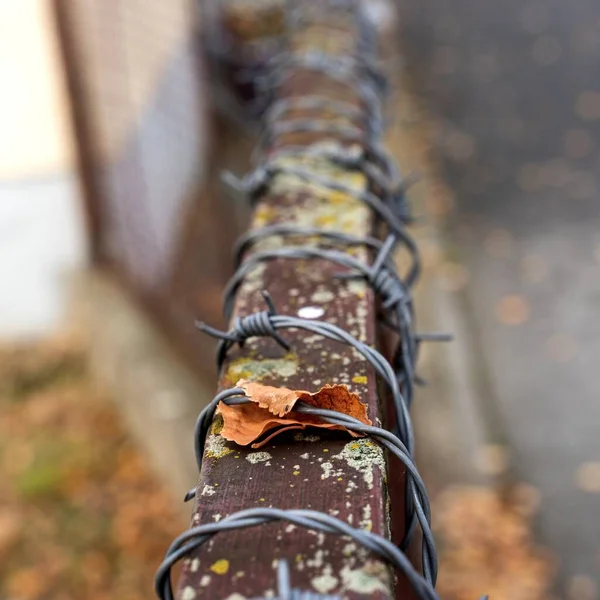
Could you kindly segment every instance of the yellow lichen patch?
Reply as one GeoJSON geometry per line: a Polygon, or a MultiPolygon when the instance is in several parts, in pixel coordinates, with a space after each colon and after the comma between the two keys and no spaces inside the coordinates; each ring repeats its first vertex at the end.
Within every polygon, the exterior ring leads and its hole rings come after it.
{"type": "Polygon", "coordinates": [[[225,377],[230,385],[234,385],[240,379],[246,379],[258,382],[264,378],[270,376],[274,376],[280,379],[285,379],[292,376],[296,373],[298,364],[296,355],[289,353],[281,358],[275,359],[267,359],[259,360],[251,358],[242,358],[232,361],[227,370],[225,377]]]}
{"type": "Polygon", "coordinates": [[[220,434],[222,429],[223,429],[223,419],[220,415],[216,415],[214,419],[210,429],[210,433],[214,435],[218,435],[220,434]]]}
{"type": "Polygon", "coordinates": [[[336,221],[336,217],[328,214],[327,215],[323,215],[316,218],[315,221],[316,225],[323,227],[331,226],[335,225],[336,221]]]}
{"type": "Polygon", "coordinates": [[[210,435],[207,440],[205,446],[205,453],[207,457],[216,458],[221,458],[230,454],[233,453],[234,450],[228,447],[224,438],[220,435],[210,435]]]}
{"type": "Polygon", "coordinates": [[[214,573],[218,575],[223,575],[227,573],[229,569],[229,561],[226,559],[220,559],[211,565],[210,570],[214,573]]]}
{"type": "Polygon", "coordinates": [[[337,205],[349,203],[348,202],[350,198],[347,193],[339,191],[332,191],[329,196],[328,199],[333,205],[337,205]]]}
{"type": "Polygon", "coordinates": [[[274,208],[265,204],[260,204],[257,208],[254,215],[253,222],[253,227],[256,228],[263,227],[269,223],[275,218],[276,212],[274,208]]]}
{"type": "Polygon", "coordinates": [[[367,380],[368,381],[366,376],[358,375],[357,375],[352,378],[352,381],[357,384],[367,384],[367,380]]]}

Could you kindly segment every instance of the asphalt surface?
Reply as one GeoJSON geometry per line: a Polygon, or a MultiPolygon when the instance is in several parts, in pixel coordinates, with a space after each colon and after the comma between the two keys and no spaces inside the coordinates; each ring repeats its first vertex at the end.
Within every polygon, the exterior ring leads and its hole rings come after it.
{"type": "Polygon", "coordinates": [[[473,0],[404,0],[400,5],[402,43],[409,73],[437,123],[436,145],[444,178],[455,193],[455,207],[448,220],[456,259],[467,269],[466,304],[472,329],[482,352],[490,392],[489,407],[510,448],[514,476],[532,484],[542,493],[538,526],[540,540],[556,551],[559,563],[557,596],[584,600],[600,597],[600,330],[600,3],[584,0],[569,3],[556,0],[477,2],[473,0]]]}

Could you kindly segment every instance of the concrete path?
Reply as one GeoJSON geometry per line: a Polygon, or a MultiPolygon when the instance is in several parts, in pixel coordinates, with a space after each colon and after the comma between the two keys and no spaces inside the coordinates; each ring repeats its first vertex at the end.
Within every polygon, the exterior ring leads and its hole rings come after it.
{"type": "Polygon", "coordinates": [[[489,394],[486,405],[493,424],[510,448],[514,476],[533,484],[541,493],[539,538],[557,553],[559,561],[558,596],[585,600],[600,597],[600,306],[600,195],[598,186],[600,133],[600,4],[586,0],[570,4],[553,0],[487,2],[430,0],[408,0],[401,4],[401,27],[409,69],[438,123],[436,138],[444,176],[455,193],[454,212],[449,220],[454,260],[465,269],[464,303],[477,349],[481,350],[489,394]]]}

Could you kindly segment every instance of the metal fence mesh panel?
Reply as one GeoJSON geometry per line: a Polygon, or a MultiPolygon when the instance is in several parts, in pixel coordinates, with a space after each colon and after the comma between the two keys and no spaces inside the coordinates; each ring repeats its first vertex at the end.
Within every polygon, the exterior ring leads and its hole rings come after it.
{"type": "Polygon", "coordinates": [[[228,199],[223,197],[209,173],[218,173],[228,132],[217,122],[210,137],[220,142],[211,146],[210,158],[205,82],[198,42],[199,16],[196,5],[186,0],[175,0],[167,3],[154,0],[55,0],[74,113],[79,152],[86,186],[93,231],[95,255],[108,264],[154,310],[197,363],[203,362],[205,344],[193,334],[193,319],[197,312],[218,314],[218,296],[229,271],[226,253],[245,218],[228,199]]]}

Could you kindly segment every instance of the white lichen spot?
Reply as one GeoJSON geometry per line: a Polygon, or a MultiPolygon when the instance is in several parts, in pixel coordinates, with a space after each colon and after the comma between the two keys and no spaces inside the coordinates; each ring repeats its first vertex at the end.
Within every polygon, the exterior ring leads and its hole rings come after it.
{"type": "Polygon", "coordinates": [[[323,380],[317,379],[312,382],[313,384],[313,385],[317,386],[321,385],[322,381],[323,380]]]}
{"type": "Polygon", "coordinates": [[[186,586],[183,590],[181,594],[181,600],[193,600],[197,597],[196,592],[191,586],[186,586]]]}
{"type": "Polygon", "coordinates": [[[291,355],[281,358],[270,358],[258,360],[248,359],[240,359],[233,362],[228,369],[228,375],[231,379],[236,380],[242,377],[247,378],[250,372],[253,379],[260,380],[266,377],[276,377],[284,379],[291,377],[297,373],[298,365],[297,357],[291,355]]]}
{"type": "Polygon", "coordinates": [[[211,576],[209,575],[205,575],[201,578],[200,582],[200,586],[202,587],[206,587],[210,584],[211,578],[211,576]]]}
{"type": "Polygon", "coordinates": [[[328,461],[322,462],[320,466],[323,471],[321,475],[321,480],[327,479],[331,477],[339,477],[344,474],[342,469],[336,469],[332,463],[328,461]]]}
{"type": "Polygon", "coordinates": [[[315,367],[312,365],[310,365],[306,367],[307,374],[308,373],[313,373],[315,371],[315,367]]]}
{"type": "Polygon", "coordinates": [[[345,492],[348,494],[352,493],[358,486],[357,485],[353,480],[349,480],[348,483],[347,488],[346,486],[345,492]]]}
{"type": "Polygon", "coordinates": [[[344,556],[350,557],[354,552],[356,552],[357,547],[355,543],[351,542],[345,545],[342,551],[343,551],[344,556]]]}
{"type": "Polygon", "coordinates": [[[311,579],[311,583],[314,589],[321,594],[326,594],[334,589],[338,584],[338,579],[331,574],[331,566],[327,565],[323,571],[322,575],[315,577],[311,579]]]}
{"type": "Polygon", "coordinates": [[[285,528],[285,532],[288,533],[289,533],[293,532],[296,528],[297,527],[293,524],[288,524],[285,528]]]}
{"type": "Polygon", "coordinates": [[[304,454],[300,455],[300,458],[305,460],[309,459],[310,456],[308,452],[306,453],[302,453],[304,454]]]}
{"type": "Polygon", "coordinates": [[[338,514],[339,516],[340,511],[336,509],[330,509],[329,512],[330,515],[336,517],[338,514]]]}
{"type": "Polygon", "coordinates": [[[323,565],[324,553],[322,549],[318,549],[312,559],[307,559],[305,564],[309,567],[316,568],[320,569],[323,565]]]}
{"type": "Polygon", "coordinates": [[[359,524],[360,528],[364,530],[371,531],[372,529],[371,510],[371,506],[367,503],[363,508],[363,517],[359,524]]]}
{"type": "Polygon", "coordinates": [[[325,310],[321,307],[317,306],[304,306],[297,311],[297,316],[304,319],[317,319],[321,317],[325,314],[325,310]]]}
{"type": "Polygon", "coordinates": [[[221,520],[222,516],[223,515],[216,513],[218,514],[213,515],[213,519],[215,522],[219,522],[221,520]]]}
{"type": "Polygon", "coordinates": [[[304,338],[304,342],[310,345],[314,345],[316,343],[325,340],[324,336],[316,334],[304,338]]]}
{"type": "Polygon", "coordinates": [[[318,304],[325,304],[333,301],[335,297],[334,293],[328,290],[320,290],[322,291],[317,291],[312,294],[310,300],[318,304]]]}
{"type": "Polygon", "coordinates": [[[200,561],[198,558],[194,558],[191,563],[190,567],[190,571],[193,572],[197,572],[200,566],[200,561]]]}
{"type": "Polygon", "coordinates": [[[209,496],[213,495],[217,492],[216,491],[213,486],[206,484],[205,484],[201,493],[202,496],[209,496]]]}
{"type": "Polygon", "coordinates": [[[221,458],[233,452],[233,450],[227,446],[225,439],[221,435],[217,434],[210,434],[205,443],[205,452],[207,456],[214,458],[221,458]]]}
{"type": "Polygon", "coordinates": [[[366,286],[362,281],[354,280],[349,280],[346,284],[347,289],[349,290],[351,294],[358,296],[361,298],[365,296],[366,286]]]}
{"type": "Polygon", "coordinates": [[[372,594],[378,591],[389,592],[389,577],[387,571],[383,565],[369,561],[361,569],[351,569],[348,565],[344,566],[340,572],[342,579],[344,589],[358,593],[365,594],[372,594]]]}
{"type": "Polygon", "coordinates": [[[269,453],[264,451],[258,452],[252,452],[246,456],[246,460],[253,464],[269,461],[273,457],[269,453]]]}
{"type": "Polygon", "coordinates": [[[332,459],[344,460],[350,466],[361,473],[365,482],[370,490],[373,488],[374,476],[374,472],[377,467],[380,470],[382,477],[385,478],[385,462],[382,448],[375,443],[367,439],[360,439],[347,443],[339,454],[333,456],[332,459]]]}
{"type": "Polygon", "coordinates": [[[255,266],[252,269],[246,276],[244,280],[244,288],[250,291],[257,291],[259,287],[264,286],[263,277],[264,272],[266,269],[266,263],[260,263],[255,266]]]}
{"type": "Polygon", "coordinates": [[[242,595],[238,593],[233,593],[224,600],[247,600],[247,597],[242,595]]]}

